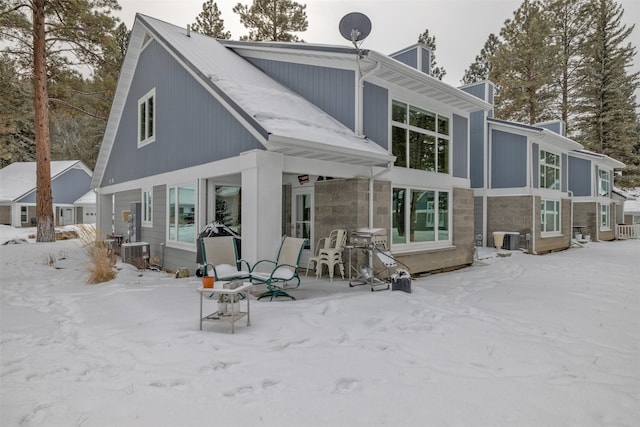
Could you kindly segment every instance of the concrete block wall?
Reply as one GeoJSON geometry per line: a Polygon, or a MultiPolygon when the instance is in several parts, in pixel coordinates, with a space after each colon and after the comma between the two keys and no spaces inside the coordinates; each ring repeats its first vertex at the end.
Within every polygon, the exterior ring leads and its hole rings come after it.
{"type": "MultiPolygon", "coordinates": [[[[532,233],[532,217],[533,213],[532,196],[525,195],[521,196],[488,197],[487,201],[487,237],[486,235],[487,246],[492,247],[494,246],[493,232],[518,232],[522,236],[532,233]]],[[[536,213],[539,213],[540,206],[538,202],[536,213]]],[[[536,223],[540,221],[536,220],[536,223]]]]}
{"type": "Polygon", "coordinates": [[[590,234],[593,240],[596,238],[597,224],[598,216],[596,212],[597,207],[595,202],[574,202],[573,207],[573,224],[576,225],[584,226],[583,230],[583,234],[590,234]]]}

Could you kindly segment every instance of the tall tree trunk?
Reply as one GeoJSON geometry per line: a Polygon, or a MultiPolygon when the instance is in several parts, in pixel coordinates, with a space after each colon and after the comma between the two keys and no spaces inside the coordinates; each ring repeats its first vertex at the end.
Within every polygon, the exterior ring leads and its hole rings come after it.
{"type": "Polygon", "coordinates": [[[36,196],[37,218],[37,242],[55,242],[55,234],[52,198],[51,183],[49,117],[47,85],[47,76],[45,42],[45,0],[33,0],[33,36],[34,58],[34,73],[33,77],[34,89],[35,130],[36,146],[36,196]]]}

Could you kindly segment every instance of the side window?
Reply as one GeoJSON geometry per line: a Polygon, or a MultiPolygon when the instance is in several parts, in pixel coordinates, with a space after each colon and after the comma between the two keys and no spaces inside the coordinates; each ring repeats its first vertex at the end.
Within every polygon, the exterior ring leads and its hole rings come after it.
{"type": "Polygon", "coordinates": [[[179,245],[194,244],[196,240],[195,219],[196,208],[195,185],[186,185],[184,186],[176,186],[168,188],[168,232],[167,241],[179,245]]]}
{"type": "Polygon", "coordinates": [[[155,113],[156,109],[155,102],[156,104],[155,88],[138,100],[138,147],[141,147],[155,141],[155,113]]]}
{"type": "Polygon", "coordinates": [[[142,190],[142,216],[141,223],[143,227],[153,227],[153,211],[152,194],[153,190],[150,188],[142,190]]]}

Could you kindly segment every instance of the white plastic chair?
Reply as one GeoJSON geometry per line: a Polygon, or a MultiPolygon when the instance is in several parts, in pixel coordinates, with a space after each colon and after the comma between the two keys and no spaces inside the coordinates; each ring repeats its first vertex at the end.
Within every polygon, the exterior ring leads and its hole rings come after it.
{"type": "Polygon", "coordinates": [[[344,265],[342,259],[342,255],[347,239],[347,232],[343,229],[332,230],[330,237],[329,247],[325,247],[319,250],[319,260],[317,261],[316,272],[316,278],[319,278],[322,273],[323,265],[326,265],[328,269],[330,280],[333,281],[335,267],[338,266],[342,278],[344,279],[344,265]]]}

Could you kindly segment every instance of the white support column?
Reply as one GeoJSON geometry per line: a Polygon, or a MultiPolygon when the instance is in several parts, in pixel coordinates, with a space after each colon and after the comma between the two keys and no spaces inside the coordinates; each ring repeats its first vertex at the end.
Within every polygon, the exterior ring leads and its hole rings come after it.
{"type": "Polygon", "coordinates": [[[282,237],[282,191],[284,160],[284,156],[281,154],[258,150],[241,153],[242,194],[242,258],[252,263],[262,259],[274,259],[282,237]]]}

